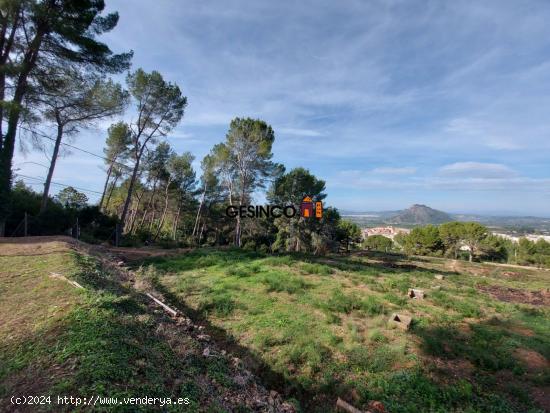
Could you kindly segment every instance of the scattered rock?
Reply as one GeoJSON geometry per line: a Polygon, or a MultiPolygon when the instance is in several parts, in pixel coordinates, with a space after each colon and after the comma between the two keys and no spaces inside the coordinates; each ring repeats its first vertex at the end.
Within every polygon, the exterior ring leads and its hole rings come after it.
{"type": "Polygon", "coordinates": [[[373,412],[374,413],[386,413],[386,411],[382,402],[378,401],[369,401],[368,406],[368,408],[372,410],[373,412]]]}
{"type": "Polygon", "coordinates": [[[444,275],[440,274],[436,274],[435,277],[435,278],[439,280],[443,280],[445,278],[444,275]]]}
{"type": "Polygon", "coordinates": [[[401,329],[404,330],[408,330],[410,327],[412,323],[412,318],[409,316],[395,313],[389,318],[389,323],[395,325],[401,329]]]}
{"type": "Polygon", "coordinates": [[[434,291],[441,291],[442,287],[439,285],[435,285],[430,288],[434,291]]]}
{"type": "Polygon", "coordinates": [[[409,288],[408,293],[409,298],[416,299],[424,299],[425,294],[423,290],[417,289],[410,289],[409,288]]]}
{"type": "Polygon", "coordinates": [[[208,341],[210,340],[210,336],[207,334],[199,334],[197,337],[198,340],[203,341],[208,341]]]}
{"type": "Polygon", "coordinates": [[[203,350],[203,353],[202,353],[204,357],[206,357],[210,356],[210,349],[211,348],[207,347],[203,350]]]}
{"type": "Polygon", "coordinates": [[[244,387],[247,383],[248,382],[247,378],[241,375],[238,375],[232,378],[235,384],[241,387],[244,387]]]}

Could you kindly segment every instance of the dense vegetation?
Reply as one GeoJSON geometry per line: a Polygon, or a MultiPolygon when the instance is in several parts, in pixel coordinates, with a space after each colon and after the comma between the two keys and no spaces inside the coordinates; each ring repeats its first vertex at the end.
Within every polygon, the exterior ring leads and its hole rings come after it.
{"type": "MultiPolygon", "coordinates": [[[[266,189],[269,201],[298,207],[305,195],[320,201],[325,198],[325,183],[300,167],[286,173],[285,167],[272,161],[275,132],[264,120],[237,117],[231,121],[224,141],[214,146],[201,163],[201,174],[193,169],[194,155],[188,152],[177,154],[165,140],[183,119],[188,102],[178,85],[168,81],[157,71],[146,72],[140,68],[127,74],[125,87],[108,78],[109,74],[118,73],[129,68],[132,53],[113,54],[107,45],[97,41],[98,36],[113,29],[119,20],[116,13],[102,15],[105,6],[102,0],[86,0],[77,4],[62,2],[10,0],[2,3],[0,70],[0,129],[7,123],[7,131],[0,130],[0,235],[17,232],[26,212],[33,217],[32,234],[65,233],[77,220],[76,210],[83,208],[83,195],[71,188],[70,197],[81,200],[55,202],[49,195],[56,163],[68,138],[101,120],[115,118],[107,133],[104,150],[105,182],[92,226],[108,225],[97,240],[116,229],[127,245],[157,242],[167,245],[215,245],[232,244],[255,249],[322,253],[348,247],[358,239],[358,227],[342,223],[338,212],[332,208],[325,208],[323,219],[278,219],[271,217],[260,219],[231,218],[226,216],[225,207],[229,204],[239,207],[253,203],[254,194],[266,189]],[[13,187],[13,153],[18,135],[21,143],[31,141],[34,148],[46,152],[45,138],[54,142],[38,211],[33,202],[21,203],[22,198],[37,198],[21,185],[13,187]],[[131,111],[133,122],[115,119],[131,111]],[[44,135],[43,128],[56,129],[55,137],[44,135]],[[51,216],[59,216],[52,225],[51,216]]],[[[86,234],[95,232],[84,228],[86,234]]]]}
{"type": "MultiPolygon", "coordinates": [[[[409,254],[439,256],[443,256],[453,258],[466,257],[471,261],[479,259],[483,260],[523,265],[550,266],[550,243],[542,239],[532,241],[521,237],[518,242],[491,234],[485,226],[474,222],[448,222],[438,226],[430,225],[413,228],[409,234],[396,234],[394,247],[409,254]]],[[[376,244],[376,240],[367,240],[367,245],[376,244]]],[[[376,250],[387,250],[387,245],[383,248],[376,246],[376,250]]]]}

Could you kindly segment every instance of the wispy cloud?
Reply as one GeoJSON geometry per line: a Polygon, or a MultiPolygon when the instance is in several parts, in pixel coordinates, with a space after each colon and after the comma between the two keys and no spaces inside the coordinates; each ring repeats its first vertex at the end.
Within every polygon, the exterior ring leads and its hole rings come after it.
{"type": "Polygon", "coordinates": [[[481,179],[492,178],[500,179],[514,177],[518,175],[518,173],[507,166],[502,164],[492,163],[473,162],[458,162],[446,165],[439,169],[439,174],[446,176],[465,177],[481,179]]]}
{"type": "Polygon", "coordinates": [[[277,131],[280,134],[309,137],[319,137],[324,135],[323,133],[315,130],[310,129],[292,128],[284,127],[282,128],[278,128],[277,131]]]}
{"type": "Polygon", "coordinates": [[[416,173],[417,169],[416,167],[377,167],[379,168],[374,168],[371,172],[375,174],[390,175],[412,175],[416,173]]]}
{"type": "MultiPolygon", "coordinates": [[[[496,190],[510,195],[508,209],[541,209],[550,202],[546,189],[550,154],[550,39],[548,32],[550,2],[502,0],[447,2],[360,0],[337,2],[326,0],[297,2],[290,0],[273,1],[217,0],[157,1],[153,8],[150,1],[117,2],[110,0],[106,5],[120,14],[120,22],[115,30],[103,39],[117,51],[135,50],[134,67],[160,71],[168,80],[178,83],[190,101],[182,123],[169,141],[178,151],[193,150],[199,160],[216,143],[224,139],[230,120],[238,115],[264,119],[276,128],[275,159],[289,167],[305,166],[329,184],[329,197],[342,195],[339,188],[357,189],[356,198],[382,197],[382,204],[402,207],[402,193],[409,190],[419,197],[442,197],[462,205],[494,202],[496,190]],[[476,197],[466,197],[464,192],[479,187],[476,197]],[[142,26],[145,15],[155,31],[142,26]],[[531,190],[529,204],[520,195],[531,190]]],[[[84,131],[75,142],[96,153],[111,120],[99,124],[100,131],[84,131]]],[[[102,183],[96,170],[82,166],[82,173],[102,183]]],[[[72,165],[61,163],[59,172],[70,176],[72,165]]],[[[131,110],[124,118],[132,118],[131,110]]]]}

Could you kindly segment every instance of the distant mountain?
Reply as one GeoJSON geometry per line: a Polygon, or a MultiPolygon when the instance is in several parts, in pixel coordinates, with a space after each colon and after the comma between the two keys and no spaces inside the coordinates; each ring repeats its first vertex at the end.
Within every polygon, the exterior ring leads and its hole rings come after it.
{"type": "Polygon", "coordinates": [[[450,214],[422,205],[415,204],[407,210],[387,211],[367,211],[363,212],[349,211],[341,211],[342,216],[354,222],[364,228],[388,225],[397,225],[408,228],[428,224],[438,224],[451,221],[475,221],[487,226],[491,229],[505,232],[509,232],[514,235],[530,233],[538,233],[546,235],[550,235],[550,217],[545,218],[541,217],[523,216],[500,216],[473,214],[450,214]]]}
{"type": "Polygon", "coordinates": [[[448,214],[442,211],[436,210],[425,205],[414,204],[409,208],[398,213],[389,219],[390,222],[396,224],[417,224],[421,225],[430,224],[438,224],[450,221],[452,221],[452,217],[448,214]]]}

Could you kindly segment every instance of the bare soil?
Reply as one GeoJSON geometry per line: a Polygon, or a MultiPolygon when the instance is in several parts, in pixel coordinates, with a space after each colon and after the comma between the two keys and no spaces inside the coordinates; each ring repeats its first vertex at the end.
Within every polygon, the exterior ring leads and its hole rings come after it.
{"type": "Polygon", "coordinates": [[[477,288],[492,297],[501,301],[533,305],[534,306],[550,306],[550,291],[546,290],[529,291],[492,285],[481,285],[477,288]]]}

